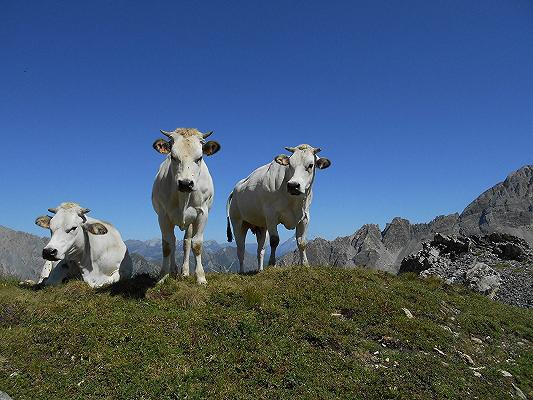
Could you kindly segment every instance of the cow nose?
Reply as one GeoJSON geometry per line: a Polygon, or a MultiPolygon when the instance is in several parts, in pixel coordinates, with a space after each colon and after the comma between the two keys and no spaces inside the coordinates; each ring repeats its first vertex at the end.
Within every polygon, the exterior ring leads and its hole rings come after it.
{"type": "Polygon", "coordinates": [[[57,249],[49,248],[44,248],[42,252],[42,256],[44,259],[51,260],[55,260],[57,253],[57,249]]]}
{"type": "Polygon", "coordinates": [[[291,190],[299,190],[300,186],[300,184],[296,182],[290,182],[290,180],[287,184],[288,189],[291,190]]]}
{"type": "Polygon", "coordinates": [[[192,190],[194,186],[194,182],[192,180],[186,179],[184,180],[178,180],[178,189],[181,191],[190,191],[192,190]]]}

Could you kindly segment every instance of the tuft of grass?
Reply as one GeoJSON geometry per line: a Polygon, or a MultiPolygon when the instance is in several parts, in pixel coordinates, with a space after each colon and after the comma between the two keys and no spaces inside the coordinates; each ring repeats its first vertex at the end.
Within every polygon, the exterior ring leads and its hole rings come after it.
{"type": "Polygon", "coordinates": [[[0,282],[0,388],[16,399],[182,399],[226,398],[245,399],[314,398],[392,399],[465,398],[498,399],[511,398],[516,384],[527,396],[533,396],[533,316],[531,311],[493,302],[462,287],[444,285],[438,280],[420,280],[410,273],[399,277],[369,270],[292,267],[271,268],[257,275],[209,274],[207,287],[196,286],[194,278],[168,279],[160,285],[142,281],[95,291],[80,282],[71,282],[62,286],[35,291],[19,287],[12,281],[0,282]],[[504,377],[500,370],[511,372],[512,378],[504,377]],[[407,308],[415,318],[409,318],[402,308],[407,308]],[[473,366],[464,355],[470,356],[473,366]]]}

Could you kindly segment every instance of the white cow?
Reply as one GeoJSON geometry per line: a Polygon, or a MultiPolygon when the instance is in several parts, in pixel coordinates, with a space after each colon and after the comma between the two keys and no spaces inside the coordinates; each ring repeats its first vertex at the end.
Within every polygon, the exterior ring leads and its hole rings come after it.
{"type": "Polygon", "coordinates": [[[297,244],[299,249],[301,264],[308,265],[306,253],[306,233],[309,220],[309,210],[312,199],[312,185],[315,177],[316,169],[324,169],[330,166],[331,162],[326,158],[321,158],[317,156],[321,148],[313,148],[305,143],[294,148],[285,147],[293,154],[289,156],[282,154],[277,156],[272,162],[257,169],[250,175],[237,183],[227,202],[228,227],[227,225],[228,242],[232,241],[230,222],[233,227],[241,273],[244,272],[244,258],[246,233],[249,228],[256,236],[258,244],[257,252],[258,270],[263,270],[264,249],[267,236],[269,234],[271,250],[269,265],[276,265],[275,252],[279,242],[277,225],[281,223],[288,229],[296,229],[297,244]]]}
{"type": "Polygon", "coordinates": [[[214,141],[204,141],[212,132],[204,134],[195,129],[189,128],[178,128],[172,132],[161,131],[169,140],[157,139],[152,146],[157,151],[168,156],[161,164],[153,186],[152,197],[153,208],[158,215],[158,220],[162,235],[162,243],[163,259],[161,275],[161,280],[165,279],[169,273],[176,274],[177,270],[175,258],[175,240],[174,227],[178,226],[180,230],[185,231],[183,248],[184,254],[182,269],[182,276],[189,276],[189,260],[191,245],[195,256],[196,264],[196,276],[198,284],[207,284],[202,264],[201,257],[204,230],[206,225],[209,211],[213,201],[214,189],[212,179],[206,164],[203,159],[203,155],[210,156],[220,150],[220,144],[214,141]]]}
{"type": "Polygon", "coordinates": [[[127,249],[117,229],[109,223],[86,216],[90,210],[71,202],[63,202],[58,207],[48,209],[54,216],[46,215],[36,218],[36,225],[51,230],[51,239],[42,252],[43,258],[47,260],[42,271],[39,283],[45,285],[56,285],[69,278],[78,277],[94,288],[114,283],[121,279],[130,278],[132,274],[132,262],[127,249]]]}

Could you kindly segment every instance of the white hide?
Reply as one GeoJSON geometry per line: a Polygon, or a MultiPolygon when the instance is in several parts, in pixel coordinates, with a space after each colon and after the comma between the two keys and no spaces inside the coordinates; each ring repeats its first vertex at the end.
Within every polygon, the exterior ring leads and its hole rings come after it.
{"type": "MultiPolygon", "coordinates": [[[[312,199],[312,186],[315,178],[316,168],[327,168],[330,164],[329,160],[320,158],[316,155],[320,150],[307,145],[301,145],[295,148],[287,149],[294,153],[289,157],[282,155],[276,157],[274,161],[255,170],[246,178],[238,182],[230,196],[227,203],[228,225],[231,221],[235,238],[241,273],[243,272],[244,250],[246,233],[249,228],[256,234],[258,245],[257,257],[259,270],[263,270],[264,248],[267,237],[270,236],[271,253],[269,264],[275,265],[275,251],[279,241],[277,225],[282,223],[286,229],[296,229],[297,242],[300,253],[300,260],[303,265],[308,265],[305,249],[306,243],[306,232],[310,217],[309,210],[312,199]],[[289,193],[288,185],[297,185],[292,190],[293,194],[289,193]]],[[[228,226],[228,240],[231,234],[228,226]]]]}
{"type": "Polygon", "coordinates": [[[127,249],[117,229],[109,223],[83,215],[79,216],[80,207],[74,203],[62,203],[56,210],[55,214],[49,221],[49,227],[53,236],[44,249],[56,249],[55,260],[47,260],[44,264],[39,283],[46,285],[55,285],[74,277],[79,277],[91,287],[96,288],[111,284],[125,278],[131,278],[133,265],[127,249]],[[88,227],[95,224],[101,224],[108,231],[104,234],[94,234],[89,231],[88,227]]]}
{"type": "Polygon", "coordinates": [[[174,227],[178,226],[181,231],[185,231],[183,248],[184,252],[182,271],[183,276],[189,276],[189,262],[191,246],[196,260],[196,277],[199,284],[206,283],[201,257],[204,230],[207,222],[208,214],[213,202],[214,188],[212,179],[203,157],[213,154],[221,147],[218,143],[210,141],[206,143],[204,138],[211,134],[202,134],[194,129],[180,128],[172,132],[161,132],[171,139],[167,142],[160,139],[154,143],[154,148],[162,154],[167,154],[166,158],[161,164],[153,185],[152,198],[153,207],[158,216],[158,220],[162,235],[163,257],[161,279],[165,279],[169,273],[176,274],[177,270],[175,259],[175,240],[174,227]],[[192,183],[190,191],[180,190],[180,181],[192,183]]]}

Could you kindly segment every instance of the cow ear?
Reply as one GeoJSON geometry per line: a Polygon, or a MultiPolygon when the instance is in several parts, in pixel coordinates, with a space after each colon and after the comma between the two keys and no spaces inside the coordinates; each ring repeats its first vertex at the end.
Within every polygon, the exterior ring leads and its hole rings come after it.
{"type": "Polygon", "coordinates": [[[281,155],[276,156],[274,160],[277,163],[283,166],[288,166],[289,164],[289,158],[288,156],[284,154],[279,154],[281,155]]]}
{"type": "Polygon", "coordinates": [[[50,225],[50,220],[53,218],[47,215],[44,215],[39,217],[35,220],[35,224],[43,228],[48,229],[49,229],[50,225]]]}
{"type": "Polygon", "coordinates": [[[203,153],[204,154],[208,156],[212,155],[219,151],[221,147],[219,143],[215,141],[209,141],[204,144],[202,149],[203,153]]]}
{"type": "Polygon", "coordinates": [[[331,164],[331,162],[329,159],[321,157],[322,158],[317,159],[316,163],[316,167],[320,169],[324,169],[328,168],[331,164]]]}
{"type": "Polygon", "coordinates": [[[158,152],[162,154],[169,154],[171,150],[171,148],[170,144],[166,141],[162,139],[157,139],[153,144],[153,148],[158,152]]]}
{"type": "Polygon", "coordinates": [[[108,231],[106,227],[101,223],[89,223],[91,224],[86,224],[84,225],[84,229],[88,232],[94,235],[102,235],[107,233],[108,231]]]}

